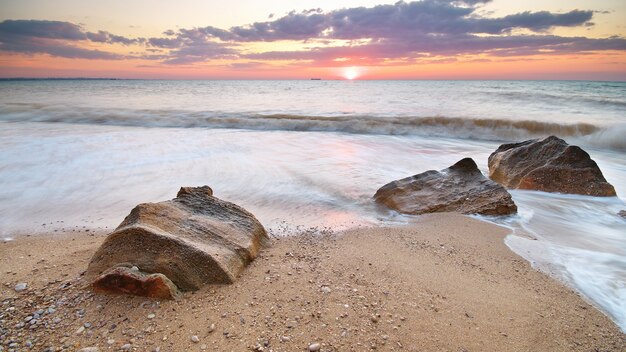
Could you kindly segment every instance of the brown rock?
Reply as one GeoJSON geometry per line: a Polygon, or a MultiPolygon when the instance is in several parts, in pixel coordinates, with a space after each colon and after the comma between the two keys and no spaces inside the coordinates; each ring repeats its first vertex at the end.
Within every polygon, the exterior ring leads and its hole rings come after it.
{"type": "MultiPolygon", "coordinates": [[[[97,281],[99,290],[107,290],[111,292],[123,292],[126,286],[145,281],[131,276],[128,271],[119,272],[113,271],[100,276],[111,268],[136,266],[143,274],[160,274],[184,291],[197,289],[206,284],[231,284],[241,272],[257,255],[261,247],[268,238],[265,229],[253,215],[237,205],[215,198],[210,187],[203,187],[182,187],[175,199],[157,203],[147,203],[136,206],[114,232],[110,234],[92,258],[87,271],[87,278],[92,279],[101,276],[97,281]],[[111,283],[111,287],[103,283],[111,283]]],[[[145,279],[151,282],[154,278],[149,276],[145,279]]],[[[142,292],[141,287],[134,292],[142,292]]]]}
{"type": "Polygon", "coordinates": [[[128,294],[153,298],[168,299],[176,299],[180,294],[176,286],[165,276],[159,273],[153,274],[146,274],[139,271],[126,267],[116,267],[107,271],[96,279],[92,284],[94,291],[99,292],[122,294],[128,294]]]}
{"type": "Polygon", "coordinates": [[[614,187],[607,182],[598,166],[585,151],[578,147],[569,145],[565,141],[554,136],[542,139],[527,140],[523,142],[510,144],[503,144],[489,157],[488,161],[491,179],[511,189],[526,189],[550,192],[568,193],[597,196],[616,196],[614,187]]]}
{"type": "Polygon", "coordinates": [[[456,212],[466,214],[503,215],[515,213],[517,208],[508,192],[501,186],[485,177],[471,158],[464,158],[449,168],[439,171],[431,170],[417,175],[392,182],[380,188],[373,197],[376,201],[402,213],[409,214],[419,214],[437,212],[456,212]]]}

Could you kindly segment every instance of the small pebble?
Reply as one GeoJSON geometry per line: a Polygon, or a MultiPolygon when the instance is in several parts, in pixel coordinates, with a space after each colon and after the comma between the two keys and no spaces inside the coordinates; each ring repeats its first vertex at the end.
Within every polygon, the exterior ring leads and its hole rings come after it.
{"type": "Polygon", "coordinates": [[[157,316],[153,313],[150,314],[146,317],[149,319],[153,319],[157,316]]]}
{"type": "Polygon", "coordinates": [[[14,290],[17,292],[21,292],[27,289],[27,283],[19,283],[15,285],[14,290]]]}
{"type": "Polygon", "coordinates": [[[132,346],[131,344],[125,344],[121,346],[121,349],[125,351],[131,350],[132,346]]]}
{"type": "Polygon", "coordinates": [[[308,351],[313,352],[315,352],[320,351],[321,347],[320,343],[313,343],[308,346],[308,351]]]}
{"type": "Polygon", "coordinates": [[[192,335],[191,337],[191,341],[195,343],[198,343],[200,340],[198,336],[196,335],[192,335]]]}

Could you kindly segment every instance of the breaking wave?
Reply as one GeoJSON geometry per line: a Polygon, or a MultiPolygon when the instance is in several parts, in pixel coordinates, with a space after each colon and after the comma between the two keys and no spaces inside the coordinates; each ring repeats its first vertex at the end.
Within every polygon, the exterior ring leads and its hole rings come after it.
{"type": "Polygon", "coordinates": [[[150,127],[191,128],[217,128],[267,130],[336,132],[360,134],[404,135],[416,135],[502,141],[508,141],[554,135],[564,138],[569,138],[579,143],[606,149],[626,151],[626,124],[603,127],[587,123],[576,123],[568,124],[530,120],[521,120],[453,117],[379,116],[344,114],[331,116],[313,116],[286,114],[227,113],[205,111],[102,109],[71,107],[52,107],[39,104],[7,104],[0,108],[0,121],[11,122],[35,122],[150,127]]]}

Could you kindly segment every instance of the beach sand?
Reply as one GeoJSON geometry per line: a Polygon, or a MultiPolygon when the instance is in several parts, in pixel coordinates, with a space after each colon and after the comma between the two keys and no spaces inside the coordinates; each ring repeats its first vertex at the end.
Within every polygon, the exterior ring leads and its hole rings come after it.
{"type": "Polygon", "coordinates": [[[1,345],[8,351],[10,343],[18,343],[18,351],[28,351],[27,340],[32,343],[34,352],[51,347],[73,351],[86,347],[99,347],[100,351],[117,351],[124,347],[137,351],[246,351],[306,351],[310,343],[319,343],[322,351],[620,351],[626,350],[626,336],[605,316],[567,287],[532,268],[530,264],[510,251],[503,242],[508,230],[461,215],[438,214],[421,217],[415,225],[393,228],[360,228],[338,234],[327,231],[310,230],[296,236],[276,237],[232,286],[209,286],[197,292],[188,292],[178,301],[154,301],[139,297],[95,295],[83,287],[87,284],[81,277],[91,256],[105,237],[105,233],[71,233],[25,236],[0,244],[1,345]],[[28,282],[28,290],[18,293],[13,288],[19,282],[28,282]],[[38,310],[44,310],[40,317],[24,321],[38,310]]]}

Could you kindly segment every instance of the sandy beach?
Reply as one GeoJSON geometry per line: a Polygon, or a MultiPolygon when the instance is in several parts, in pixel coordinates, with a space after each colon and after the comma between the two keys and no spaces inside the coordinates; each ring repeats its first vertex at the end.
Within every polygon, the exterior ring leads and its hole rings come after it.
{"type": "Polygon", "coordinates": [[[0,305],[0,352],[185,352],[189,351],[340,352],[348,351],[626,352],[626,17],[626,1],[376,0],[299,2],[295,1],[150,1],[0,0],[0,305]]]}
{"type": "Polygon", "coordinates": [[[626,348],[626,336],[604,315],[567,287],[532,268],[530,264],[509,250],[503,242],[507,229],[456,214],[438,214],[420,217],[414,225],[394,228],[360,228],[341,233],[324,230],[311,230],[295,236],[272,236],[272,242],[233,285],[208,287],[196,292],[188,292],[178,301],[157,301],[134,297],[92,294],[82,277],[91,256],[106,236],[105,232],[72,232],[25,236],[0,244],[2,310],[0,314],[2,345],[5,351],[73,351],[95,346],[101,351],[131,350],[136,351],[306,351],[311,344],[319,343],[322,351],[621,351],[626,348]],[[20,281],[28,284],[27,290],[18,293],[13,289],[20,281]]]}

